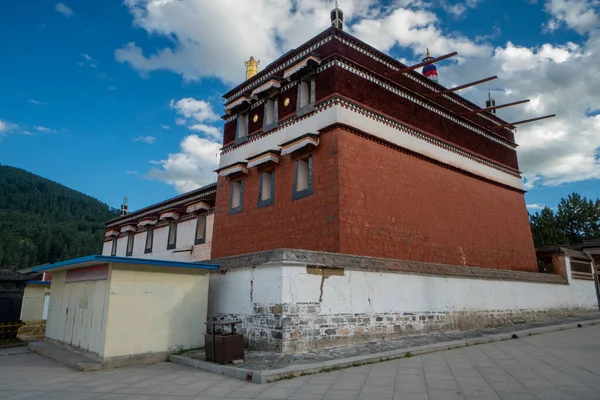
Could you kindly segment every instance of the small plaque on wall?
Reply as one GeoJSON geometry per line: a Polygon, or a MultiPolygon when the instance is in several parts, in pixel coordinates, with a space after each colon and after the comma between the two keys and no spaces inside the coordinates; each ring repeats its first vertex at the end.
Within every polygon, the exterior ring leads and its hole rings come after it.
{"type": "Polygon", "coordinates": [[[67,271],[66,278],[66,283],[89,281],[107,280],[108,276],[108,264],[102,265],[90,267],[80,268],[67,271]]]}

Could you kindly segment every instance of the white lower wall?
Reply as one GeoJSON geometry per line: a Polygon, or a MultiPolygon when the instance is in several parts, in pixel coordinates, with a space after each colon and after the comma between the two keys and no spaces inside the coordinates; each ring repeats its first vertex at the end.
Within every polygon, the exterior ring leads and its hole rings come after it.
{"type": "Polygon", "coordinates": [[[571,284],[558,284],[456,277],[351,270],[335,271],[280,264],[253,268],[232,269],[223,274],[211,273],[209,304],[209,316],[215,318],[240,318],[244,323],[244,332],[250,345],[256,348],[286,352],[301,351],[362,341],[428,332],[478,328],[498,324],[533,320],[575,313],[598,311],[598,301],[593,281],[573,280],[571,284]]]}
{"type": "Polygon", "coordinates": [[[205,324],[207,317],[207,304],[209,279],[207,270],[143,267],[136,265],[133,271],[125,264],[114,264],[111,276],[109,307],[104,358],[139,354],[154,353],[202,347],[204,343],[205,324]]]}
{"type": "MultiPolygon", "coordinates": [[[[431,311],[444,312],[478,310],[515,310],[522,309],[539,310],[559,308],[597,308],[598,304],[593,281],[576,280],[570,285],[547,284],[515,281],[505,281],[391,273],[367,272],[346,270],[343,276],[330,276],[324,280],[321,307],[321,313],[326,314],[353,313],[381,313],[403,311],[431,311]]],[[[320,302],[322,276],[308,274],[305,267],[283,267],[282,273],[284,281],[283,303],[320,302]]]]}

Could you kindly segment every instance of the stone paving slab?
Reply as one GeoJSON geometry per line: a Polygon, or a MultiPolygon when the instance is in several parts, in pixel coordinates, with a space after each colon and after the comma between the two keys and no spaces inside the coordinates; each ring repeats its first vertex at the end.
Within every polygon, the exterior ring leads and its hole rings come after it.
{"type": "Polygon", "coordinates": [[[20,354],[24,354],[29,353],[29,351],[26,346],[15,346],[17,347],[12,347],[0,348],[0,356],[6,356],[20,354]]]}
{"type": "Polygon", "coordinates": [[[169,361],[190,367],[234,378],[262,384],[288,378],[351,367],[446,350],[511,339],[515,335],[521,337],[597,324],[600,324],[600,314],[589,314],[591,315],[567,317],[544,322],[538,322],[461,332],[413,337],[402,339],[369,343],[349,347],[329,349],[312,352],[281,356],[273,353],[247,352],[245,363],[236,366],[216,364],[205,360],[203,351],[194,351],[179,355],[170,356],[169,361]]]}
{"type": "Polygon", "coordinates": [[[29,399],[161,400],[285,399],[296,400],[327,400],[344,399],[397,400],[475,399],[514,400],[522,399],[543,400],[600,400],[600,325],[596,325],[516,339],[460,348],[418,356],[284,380],[263,385],[258,385],[170,363],[160,363],[148,366],[137,366],[90,372],[80,372],[34,353],[0,357],[0,399],[15,400],[29,399]]]}

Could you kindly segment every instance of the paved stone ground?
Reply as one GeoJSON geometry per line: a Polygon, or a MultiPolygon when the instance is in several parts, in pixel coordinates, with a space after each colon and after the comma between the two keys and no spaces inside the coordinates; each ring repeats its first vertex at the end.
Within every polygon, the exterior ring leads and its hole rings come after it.
{"type": "Polygon", "coordinates": [[[84,373],[74,371],[36,354],[23,354],[0,357],[0,399],[83,399],[112,400],[255,399],[320,399],[419,400],[487,399],[600,400],[600,326],[595,326],[458,349],[291,379],[263,385],[257,385],[169,363],[164,363],[143,367],[132,367],[84,373]]]}
{"type": "MultiPolygon", "coordinates": [[[[325,361],[384,352],[412,347],[458,340],[468,339],[535,328],[579,322],[579,321],[600,319],[600,313],[587,313],[589,314],[567,316],[559,318],[547,319],[534,322],[525,322],[517,324],[509,324],[493,327],[463,331],[420,335],[405,337],[401,339],[390,339],[357,344],[350,346],[331,348],[293,354],[283,355],[271,352],[251,351],[246,351],[244,363],[236,366],[251,370],[268,370],[284,368],[289,365],[300,365],[317,363],[325,361]]],[[[205,350],[187,352],[182,355],[205,361],[205,350]]]]}

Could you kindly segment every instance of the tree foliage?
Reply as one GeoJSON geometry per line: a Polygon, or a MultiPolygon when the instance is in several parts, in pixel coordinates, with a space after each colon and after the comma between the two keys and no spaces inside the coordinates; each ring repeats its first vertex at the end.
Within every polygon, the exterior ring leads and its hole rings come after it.
{"type": "Polygon", "coordinates": [[[24,268],[92,254],[97,254],[102,250],[104,223],[118,216],[118,210],[113,209],[93,198],[59,184],[20,169],[6,166],[0,166],[0,268],[24,268]]]}
{"type": "Polygon", "coordinates": [[[583,197],[576,193],[572,193],[565,198],[561,198],[556,212],[547,207],[534,214],[530,214],[530,221],[534,242],[536,247],[550,246],[555,245],[570,245],[581,244],[584,240],[600,238],[600,199],[593,200],[583,197]]]}

